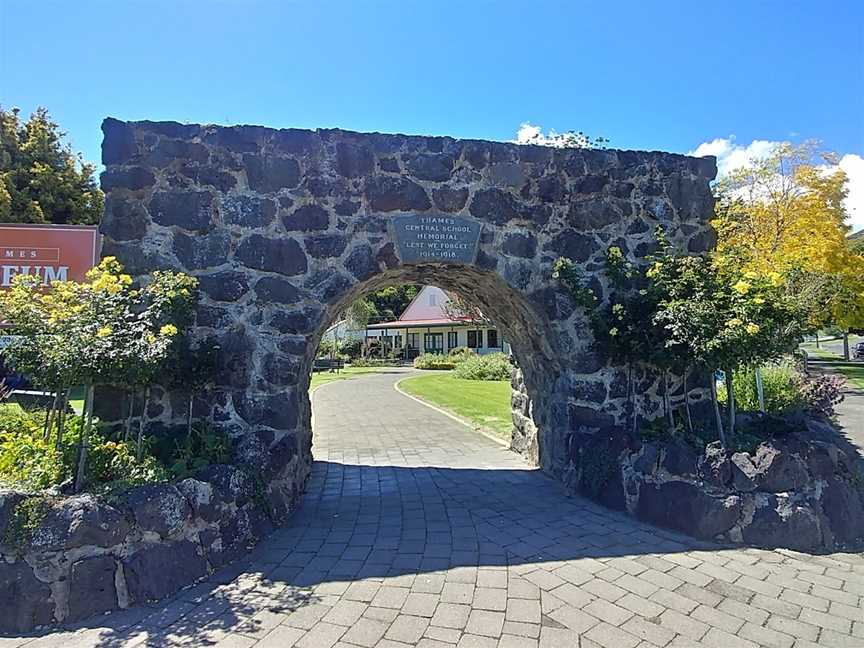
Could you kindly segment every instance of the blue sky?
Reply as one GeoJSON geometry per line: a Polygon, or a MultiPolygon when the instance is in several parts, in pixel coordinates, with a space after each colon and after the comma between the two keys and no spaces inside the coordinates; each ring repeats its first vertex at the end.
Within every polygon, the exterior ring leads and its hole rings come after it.
{"type": "Polygon", "coordinates": [[[610,138],[613,147],[692,152],[702,143],[734,136],[728,147],[748,147],[752,141],[815,137],[840,154],[864,154],[864,2],[779,2],[607,1],[603,2],[337,1],[282,2],[226,0],[76,1],[0,0],[0,104],[28,112],[38,105],[47,106],[88,160],[99,161],[100,121],[106,116],[216,123],[253,123],[281,127],[327,127],[510,140],[524,121],[559,131],[576,129],[610,138]]]}

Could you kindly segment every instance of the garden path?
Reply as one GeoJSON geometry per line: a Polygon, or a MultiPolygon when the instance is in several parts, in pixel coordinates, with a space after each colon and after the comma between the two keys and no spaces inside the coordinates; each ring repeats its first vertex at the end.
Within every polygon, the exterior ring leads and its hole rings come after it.
{"type": "Polygon", "coordinates": [[[222,648],[408,648],[526,648],[775,647],[864,647],[864,556],[842,554],[814,556],[792,552],[719,547],[660,530],[577,497],[566,497],[561,485],[526,465],[518,456],[447,417],[393,390],[403,372],[393,371],[325,385],[314,393],[316,462],[301,508],[288,524],[259,545],[248,558],[168,602],[148,607],[138,607],[39,638],[0,639],[0,647],[218,646],[222,648]]]}

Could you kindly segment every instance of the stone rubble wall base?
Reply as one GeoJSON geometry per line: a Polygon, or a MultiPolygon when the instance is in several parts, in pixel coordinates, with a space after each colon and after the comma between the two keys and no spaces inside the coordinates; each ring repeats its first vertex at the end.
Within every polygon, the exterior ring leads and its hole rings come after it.
{"type": "Polygon", "coordinates": [[[753,454],[725,452],[715,441],[701,454],[683,442],[643,442],[619,428],[579,430],[571,436],[571,457],[563,478],[568,488],[610,507],[627,512],[643,520],[702,539],[735,544],[806,551],[864,550],[864,486],[857,471],[857,453],[854,447],[840,448],[845,445],[829,422],[813,419],[804,422],[800,431],[760,444],[753,454]]]}
{"type": "Polygon", "coordinates": [[[245,554],[251,547],[284,520],[294,505],[310,468],[298,452],[273,453],[264,467],[270,478],[267,484],[251,470],[225,465],[211,465],[192,477],[173,484],[155,484],[133,488],[112,502],[87,494],[70,497],[53,497],[0,489],[0,570],[0,633],[21,633],[43,625],[74,621],[93,615],[165,598],[245,554]],[[39,524],[35,529],[22,526],[22,513],[28,503],[38,502],[39,524]]]}

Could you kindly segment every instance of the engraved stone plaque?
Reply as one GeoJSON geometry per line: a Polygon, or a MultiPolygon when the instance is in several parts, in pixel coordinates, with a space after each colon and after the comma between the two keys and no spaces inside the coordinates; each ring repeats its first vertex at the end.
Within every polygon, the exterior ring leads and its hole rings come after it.
{"type": "Polygon", "coordinates": [[[397,216],[392,220],[399,256],[404,263],[443,262],[470,264],[475,262],[481,227],[481,223],[461,217],[440,215],[413,215],[397,216]]]}

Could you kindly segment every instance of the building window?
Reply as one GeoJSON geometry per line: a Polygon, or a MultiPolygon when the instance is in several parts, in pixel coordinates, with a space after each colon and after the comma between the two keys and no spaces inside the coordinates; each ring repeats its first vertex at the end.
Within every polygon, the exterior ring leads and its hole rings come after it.
{"type": "Polygon", "coordinates": [[[468,347],[474,349],[478,349],[483,347],[483,330],[468,330],[468,347]]]}
{"type": "Polygon", "coordinates": [[[409,348],[418,349],[419,347],[419,333],[408,333],[406,337],[407,341],[407,345],[409,348]]]}
{"type": "Polygon", "coordinates": [[[424,353],[443,353],[443,333],[426,333],[424,336],[424,353]]]}
{"type": "Polygon", "coordinates": [[[437,304],[437,295],[434,293],[430,293],[428,298],[428,302],[430,306],[436,306],[437,304]]]}
{"type": "Polygon", "coordinates": [[[488,348],[499,348],[498,337],[498,333],[496,329],[489,329],[487,332],[487,344],[488,348]]]}
{"type": "Polygon", "coordinates": [[[452,349],[458,347],[458,334],[455,330],[447,333],[447,343],[448,349],[452,349]]]}

